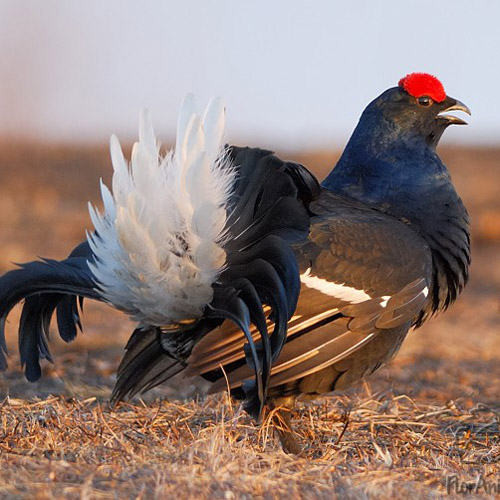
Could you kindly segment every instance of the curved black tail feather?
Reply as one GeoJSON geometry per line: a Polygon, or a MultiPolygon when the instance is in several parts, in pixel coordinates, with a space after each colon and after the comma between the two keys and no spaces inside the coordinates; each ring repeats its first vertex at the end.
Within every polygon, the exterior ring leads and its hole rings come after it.
{"type": "Polygon", "coordinates": [[[0,368],[7,368],[4,325],[7,317],[13,307],[19,302],[26,299],[21,316],[19,330],[19,346],[22,364],[26,366],[25,370],[26,376],[30,381],[38,380],[41,374],[39,359],[52,359],[47,345],[49,324],[55,309],[58,308],[58,321],[61,337],[68,342],[76,336],[76,327],[80,322],[77,304],[77,296],[103,300],[95,288],[95,282],[85,257],[70,257],[62,261],[46,259],[23,264],[17,269],[8,272],[0,278],[0,368]]]}

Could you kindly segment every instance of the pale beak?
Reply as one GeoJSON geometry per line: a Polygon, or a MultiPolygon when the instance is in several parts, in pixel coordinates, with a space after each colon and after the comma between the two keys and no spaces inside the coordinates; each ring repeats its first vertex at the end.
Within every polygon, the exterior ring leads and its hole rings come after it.
{"type": "Polygon", "coordinates": [[[437,115],[437,119],[438,118],[446,120],[449,124],[453,124],[466,125],[467,123],[466,121],[456,116],[447,114],[445,113],[452,111],[462,111],[470,116],[471,112],[469,108],[465,104],[460,101],[453,98],[448,97],[447,100],[450,100],[452,104],[437,115]]]}

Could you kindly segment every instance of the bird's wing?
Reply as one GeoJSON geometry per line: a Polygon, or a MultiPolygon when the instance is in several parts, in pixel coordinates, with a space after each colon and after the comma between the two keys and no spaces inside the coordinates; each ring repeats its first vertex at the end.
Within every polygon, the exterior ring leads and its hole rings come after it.
{"type": "MultiPolygon", "coordinates": [[[[324,191],[318,201],[311,204],[310,208],[315,214],[308,239],[293,246],[300,268],[301,291],[298,306],[288,325],[287,341],[271,371],[270,388],[306,376],[341,360],[368,343],[379,333],[414,323],[428,298],[432,272],[432,262],[430,250],[421,237],[404,223],[353,201],[324,191]]],[[[241,349],[245,341],[239,332],[224,324],[206,336],[196,345],[188,362],[187,374],[207,376],[215,381],[212,391],[222,390],[228,383],[232,388],[240,385],[253,373],[241,361],[241,349]]]]}

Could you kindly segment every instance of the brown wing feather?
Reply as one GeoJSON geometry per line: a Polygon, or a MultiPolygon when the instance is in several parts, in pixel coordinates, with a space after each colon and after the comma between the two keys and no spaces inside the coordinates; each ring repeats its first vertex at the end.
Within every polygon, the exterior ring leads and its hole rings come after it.
{"type": "MultiPolygon", "coordinates": [[[[320,326],[320,321],[316,316],[314,319],[317,326],[311,325],[310,317],[306,320],[297,320],[293,331],[271,371],[270,388],[310,375],[342,360],[367,344],[382,330],[389,330],[408,322],[408,317],[415,316],[422,307],[425,300],[425,280],[421,279],[411,283],[384,303],[384,299],[378,298],[341,308],[342,316],[320,326]]],[[[209,390],[213,393],[224,389],[228,383],[231,388],[237,387],[253,375],[248,365],[244,365],[226,373],[227,379],[218,379],[209,390]]],[[[231,358],[220,357],[219,364],[212,364],[208,367],[202,366],[203,371],[213,370],[241,358],[241,352],[235,352],[231,358]]]]}
{"type": "MultiPolygon", "coordinates": [[[[294,247],[303,273],[306,269],[325,283],[325,289],[314,289],[303,284],[295,315],[289,323],[287,342],[271,370],[270,388],[309,376],[350,357],[357,350],[365,350],[383,332],[397,332],[398,338],[406,332],[425,304],[431,275],[431,260],[430,251],[421,238],[404,224],[381,214],[348,203],[344,206],[335,195],[324,194],[321,209],[329,213],[320,216],[313,222],[308,240],[294,247]],[[348,297],[340,298],[329,292],[329,284],[350,287],[363,291],[372,298],[359,303],[350,303],[348,297]],[[404,326],[405,332],[398,332],[404,326]]],[[[223,368],[226,377],[215,380],[210,392],[222,390],[229,384],[233,389],[252,377],[253,372],[244,362],[244,336],[234,328],[224,324],[217,330],[208,334],[194,349],[188,361],[187,375],[200,375],[223,368]]]]}
{"type": "MultiPolygon", "coordinates": [[[[195,346],[187,363],[188,365],[185,372],[186,376],[200,375],[228,364],[244,357],[242,348],[246,342],[244,335],[233,323],[226,321],[219,327],[210,332],[199,342],[195,346]]],[[[317,323],[322,321],[338,312],[338,300],[325,302],[325,298],[315,291],[303,287],[300,301],[295,314],[288,323],[288,339],[305,328],[309,328],[317,323]]],[[[258,341],[258,334],[254,327],[251,331],[255,341],[258,341]]],[[[265,308],[265,312],[269,312],[269,308],[265,308]]],[[[270,320],[267,327],[271,325],[270,320]]]]}

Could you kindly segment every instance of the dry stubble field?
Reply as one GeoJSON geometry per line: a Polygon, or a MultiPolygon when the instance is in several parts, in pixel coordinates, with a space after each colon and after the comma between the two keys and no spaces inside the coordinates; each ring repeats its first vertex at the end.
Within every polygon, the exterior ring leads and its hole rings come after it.
{"type": "MultiPolygon", "coordinates": [[[[472,275],[468,288],[450,311],[410,335],[396,360],[349,394],[335,395],[298,407],[293,416],[294,428],[307,446],[300,457],[284,454],[268,425],[257,426],[226,396],[179,400],[192,392],[194,386],[181,380],[133,402],[109,410],[107,401],[124,344],[134,326],[123,316],[104,306],[86,303],[83,334],[72,345],[64,345],[53,332],[52,343],[55,365],[45,364],[43,381],[31,385],[23,379],[16,350],[17,335],[14,327],[20,310],[14,311],[7,331],[10,354],[10,370],[0,376],[0,498],[225,498],[366,498],[437,498],[480,479],[478,493],[487,499],[500,485],[500,150],[448,148],[441,151],[472,216],[474,246],[472,275]]],[[[45,147],[25,144],[0,145],[0,272],[13,268],[12,263],[31,260],[36,256],[62,257],[84,237],[84,230],[90,226],[85,202],[97,200],[99,176],[109,183],[111,169],[106,148],[45,147]]],[[[306,163],[321,177],[335,161],[337,153],[281,155],[306,163]]]]}

